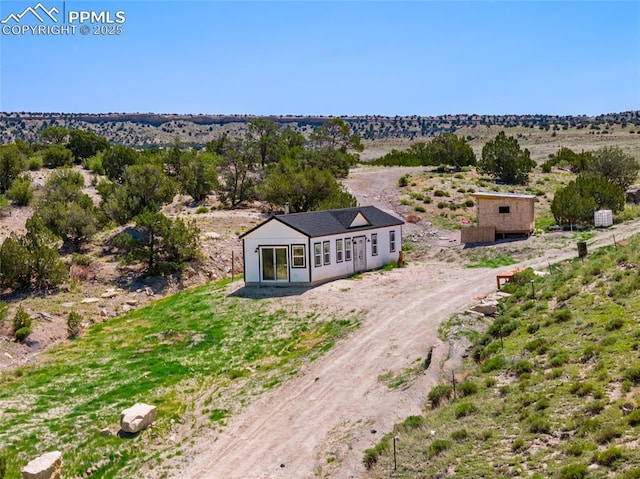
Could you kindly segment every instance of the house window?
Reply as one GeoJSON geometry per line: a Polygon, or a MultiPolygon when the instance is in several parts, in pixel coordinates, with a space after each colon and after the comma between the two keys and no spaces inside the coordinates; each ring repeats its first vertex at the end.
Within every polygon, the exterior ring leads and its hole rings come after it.
{"type": "Polygon", "coordinates": [[[306,260],[305,245],[292,245],[292,268],[306,268],[306,260]]]}
{"type": "Polygon", "coordinates": [[[330,264],[330,241],[326,241],[324,243],[323,241],[323,246],[324,264],[326,265],[330,264]]]}
{"type": "Polygon", "coordinates": [[[374,232],[371,236],[371,251],[373,256],[376,256],[378,253],[378,243],[377,234],[375,233],[374,232]]]}
{"type": "Polygon", "coordinates": [[[352,249],[351,248],[352,240],[349,238],[348,238],[344,240],[345,246],[345,261],[351,261],[351,253],[352,249]]]}
{"type": "Polygon", "coordinates": [[[341,239],[336,239],[336,262],[342,262],[343,260],[343,240],[341,239]]]}
{"type": "Polygon", "coordinates": [[[509,214],[510,212],[510,207],[508,206],[499,206],[499,213],[502,214],[509,214]]]}
{"type": "Polygon", "coordinates": [[[389,244],[390,252],[395,252],[396,248],[395,231],[396,230],[393,230],[389,232],[389,244]]]}
{"type": "Polygon", "coordinates": [[[319,243],[314,243],[314,255],[315,267],[320,267],[322,264],[322,258],[321,243],[317,242],[319,243]]]}

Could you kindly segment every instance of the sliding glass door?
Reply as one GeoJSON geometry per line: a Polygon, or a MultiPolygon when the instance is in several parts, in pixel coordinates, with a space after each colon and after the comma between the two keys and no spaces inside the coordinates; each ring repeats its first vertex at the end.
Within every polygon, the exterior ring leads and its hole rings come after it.
{"type": "Polygon", "coordinates": [[[262,269],[262,281],[288,281],[288,253],[286,247],[261,247],[262,269]]]}

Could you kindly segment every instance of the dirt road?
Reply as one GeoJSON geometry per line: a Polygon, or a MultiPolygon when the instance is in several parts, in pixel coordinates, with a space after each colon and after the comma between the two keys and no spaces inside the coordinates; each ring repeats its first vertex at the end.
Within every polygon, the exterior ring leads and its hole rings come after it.
{"type": "Polygon", "coordinates": [[[366,311],[362,326],[348,339],[343,341],[301,375],[278,390],[261,398],[238,417],[231,420],[222,437],[196,452],[193,464],[175,477],[206,478],[312,478],[323,470],[337,477],[355,477],[361,466],[362,451],[373,443],[396,422],[411,414],[419,414],[429,388],[437,379],[437,373],[422,375],[410,388],[403,391],[392,390],[377,377],[390,371],[396,374],[419,358],[424,359],[430,346],[436,346],[433,364],[439,364],[448,353],[437,338],[437,325],[451,313],[472,302],[474,296],[486,293],[494,287],[495,271],[477,270],[469,275],[469,270],[440,263],[421,263],[384,274],[369,274],[357,281],[341,280],[305,292],[297,301],[324,304],[337,302],[346,308],[366,311]],[[336,458],[330,465],[326,464],[329,457],[336,458]]]}

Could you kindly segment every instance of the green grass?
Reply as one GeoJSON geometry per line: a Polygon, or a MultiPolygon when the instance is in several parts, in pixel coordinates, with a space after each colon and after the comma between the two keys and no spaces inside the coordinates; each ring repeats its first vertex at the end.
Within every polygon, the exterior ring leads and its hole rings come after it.
{"type": "MultiPolygon", "coordinates": [[[[627,446],[640,440],[640,331],[637,325],[640,318],[640,288],[637,280],[640,263],[640,237],[634,237],[628,246],[595,250],[584,260],[561,265],[545,278],[536,278],[536,301],[531,300],[529,284],[512,284],[512,296],[506,300],[499,316],[490,324],[469,321],[462,315],[454,315],[439,331],[443,340],[470,340],[475,342],[468,359],[455,369],[458,380],[475,384],[472,394],[466,397],[460,387],[453,396],[449,375],[429,393],[432,405],[425,405],[424,427],[410,429],[399,423],[393,429],[392,434],[398,437],[397,469],[393,477],[430,477],[441,471],[447,471],[447,478],[496,477],[586,477],[594,479],[640,477],[640,449],[627,446]],[[475,336],[466,331],[477,328],[475,336]]],[[[380,450],[367,478],[388,478],[393,468],[392,451],[380,450]]]]}
{"type": "Polygon", "coordinates": [[[335,341],[359,325],[352,313],[338,319],[309,314],[304,316],[274,307],[266,301],[226,297],[222,284],[206,285],[159,301],[121,317],[92,326],[82,337],[54,348],[42,356],[38,364],[3,373],[0,378],[0,441],[7,457],[7,477],[17,477],[20,469],[32,458],[46,451],[57,449],[63,452],[66,477],[83,476],[91,465],[102,464],[91,478],[134,477],[142,463],[156,464],[163,450],[169,448],[175,453],[180,448],[162,439],[169,434],[172,422],[189,423],[192,428],[217,428],[245,402],[264,391],[277,386],[296,373],[303,362],[314,360],[333,345],[335,341]],[[159,413],[152,433],[148,431],[131,440],[99,435],[99,430],[108,426],[117,431],[120,411],[138,401],[157,405],[159,413]]]}
{"type": "Polygon", "coordinates": [[[465,266],[468,268],[498,268],[511,265],[518,263],[513,257],[509,255],[492,257],[488,256],[480,255],[475,255],[470,258],[470,262],[465,266]]]}

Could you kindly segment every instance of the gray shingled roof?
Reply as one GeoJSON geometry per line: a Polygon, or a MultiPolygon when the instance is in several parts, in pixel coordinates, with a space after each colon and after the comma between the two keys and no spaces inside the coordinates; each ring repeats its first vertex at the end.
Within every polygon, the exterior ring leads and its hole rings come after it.
{"type": "MultiPolygon", "coordinates": [[[[373,206],[359,207],[331,210],[296,213],[284,215],[277,215],[266,221],[277,220],[310,237],[316,237],[371,229],[405,224],[403,221],[373,206]],[[371,225],[349,227],[358,214],[362,214],[371,225]]],[[[241,236],[246,235],[260,226],[256,227],[241,236]]]]}

